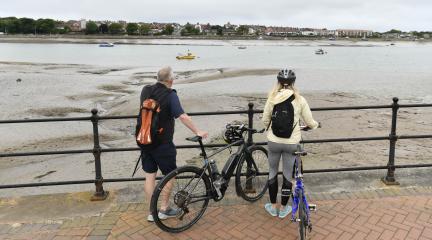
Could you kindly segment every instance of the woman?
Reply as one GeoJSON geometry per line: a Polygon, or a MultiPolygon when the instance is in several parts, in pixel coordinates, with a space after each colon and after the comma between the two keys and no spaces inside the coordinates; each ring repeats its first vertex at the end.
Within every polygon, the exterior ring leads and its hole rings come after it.
{"type": "Polygon", "coordinates": [[[296,78],[295,74],[292,70],[284,69],[279,72],[277,77],[278,81],[274,88],[269,94],[264,110],[262,121],[267,128],[269,172],[269,193],[271,203],[265,204],[265,209],[270,215],[282,218],[286,217],[291,211],[291,207],[287,205],[289,199],[289,195],[281,195],[281,205],[278,209],[277,201],[278,185],[277,174],[281,157],[283,162],[283,178],[282,189],[287,190],[292,190],[292,186],[291,179],[295,156],[292,154],[296,151],[301,138],[299,119],[301,118],[309,128],[314,129],[320,125],[313,119],[311,111],[306,100],[299,93],[294,86],[296,78]]]}

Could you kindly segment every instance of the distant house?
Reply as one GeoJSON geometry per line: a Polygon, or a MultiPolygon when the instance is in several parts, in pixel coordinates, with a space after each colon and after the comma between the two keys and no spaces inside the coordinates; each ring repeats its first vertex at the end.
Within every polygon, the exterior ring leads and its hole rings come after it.
{"type": "Polygon", "coordinates": [[[85,19],[81,19],[80,22],[80,26],[81,30],[87,29],[86,28],[87,21],[85,19]]]}
{"type": "Polygon", "coordinates": [[[316,36],[327,36],[325,37],[330,36],[338,36],[338,32],[335,30],[329,30],[325,28],[321,29],[313,29],[314,33],[315,31],[316,36]]]}
{"type": "Polygon", "coordinates": [[[234,27],[230,22],[226,22],[228,23],[224,24],[224,28],[228,29],[234,27]]]}
{"type": "Polygon", "coordinates": [[[301,33],[298,28],[288,27],[281,27],[273,26],[271,27],[267,27],[264,32],[266,35],[271,36],[285,37],[290,36],[297,36],[301,34],[301,33]]]}
{"type": "Polygon", "coordinates": [[[71,30],[71,32],[78,32],[82,31],[81,24],[81,22],[79,21],[69,20],[71,21],[66,22],[66,26],[68,26],[71,30]]]}
{"type": "Polygon", "coordinates": [[[202,26],[198,23],[193,27],[199,31],[199,33],[202,33],[203,31],[202,26]]]}
{"type": "Polygon", "coordinates": [[[117,22],[123,26],[123,28],[126,28],[127,24],[127,22],[123,20],[120,20],[117,22]]]}
{"type": "Polygon", "coordinates": [[[301,31],[301,35],[304,36],[316,36],[319,34],[315,31],[301,31]]]}
{"type": "Polygon", "coordinates": [[[373,31],[369,30],[365,30],[347,29],[337,29],[338,35],[342,37],[369,37],[373,35],[373,31]]]}
{"type": "Polygon", "coordinates": [[[382,38],[389,39],[396,39],[400,37],[400,34],[398,33],[383,33],[382,36],[382,38]]]}
{"type": "Polygon", "coordinates": [[[223,31],[223,35],[230,36],[232,36],[237,35],[237,31],[233,28],[224,28],[223,31]]]}

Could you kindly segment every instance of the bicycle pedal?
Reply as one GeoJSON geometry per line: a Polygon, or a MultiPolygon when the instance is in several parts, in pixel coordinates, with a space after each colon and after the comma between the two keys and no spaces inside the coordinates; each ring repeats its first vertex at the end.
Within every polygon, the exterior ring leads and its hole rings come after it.
{"type": "Polygon", "coordinates": [[[309,211],[311,211],[315,212],[317,209],[317,208],[316,204],[309,204],[309,211]]]}

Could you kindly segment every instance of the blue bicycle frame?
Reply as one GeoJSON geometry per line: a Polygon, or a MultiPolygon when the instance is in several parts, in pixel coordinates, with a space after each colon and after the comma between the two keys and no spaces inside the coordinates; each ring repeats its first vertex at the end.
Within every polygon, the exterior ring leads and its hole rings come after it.
{"type": "Polygon", "coordinates": [[[304,191],[304,186],[302,178],[302,175],[300,171],[301,167],[301,161],[298,155],[297,157],[296,155],[294,164],[295,176],[295,182],[296,180],[295,188],[293,193],[292,210],[292,221],[296,221],[296,217],[295,216],[298,210],[298,208],[300,201],[303,201],[305,208],[307,223],[307,227],[310,224],[309,219],[310,214],[309,205],[306,198],[304,191]],[[299,199],[300,194],[302,197],[302,199],[299,199]]]}

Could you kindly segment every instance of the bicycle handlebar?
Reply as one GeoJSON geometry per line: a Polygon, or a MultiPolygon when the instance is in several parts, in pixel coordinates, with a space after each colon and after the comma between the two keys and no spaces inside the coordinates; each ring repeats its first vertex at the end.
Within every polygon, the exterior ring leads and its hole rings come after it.
{"type": "MultiPolygon", "coordinates": [[[[300,125],[300,130],[303,131],[309,131],[313,129],[308,126],[306,126],[300,125]]],[[[321,124],[322,123],[318,122],[318,127],[316,128],[321,128],[321,124]]]]}

